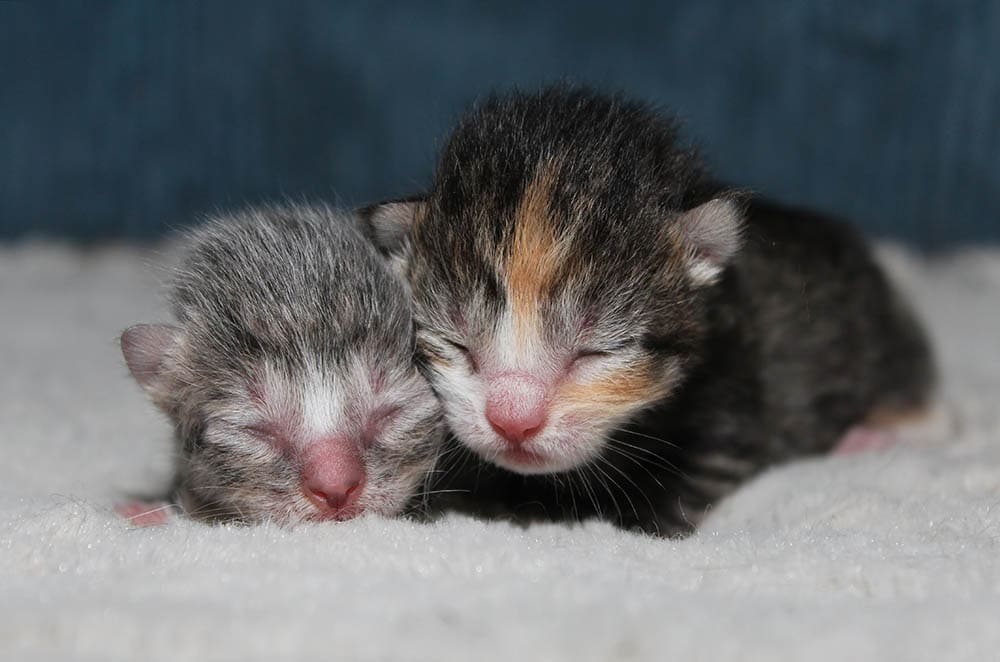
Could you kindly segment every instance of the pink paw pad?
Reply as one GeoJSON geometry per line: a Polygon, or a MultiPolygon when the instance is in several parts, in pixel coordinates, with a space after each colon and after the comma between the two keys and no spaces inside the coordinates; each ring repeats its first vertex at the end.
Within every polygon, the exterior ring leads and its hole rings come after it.
{"type": "Polygon", "coordinates": [[[858,426],[850,429],[833,448],[832,453],[836,455],[845,455],[875,451],[883,451],[895,445],[898,441],[897,435],[889,431],[870,427],[858,426]]]}
{"type": "Polygon", "coordinates": [[[171,517],[173,509],[172,505],[166,502],[158,501],[141,501],[137,500],[117,504],[114,508],[115,512],[128,520],[133,524],[140,527],[156,526],[166,524],[171,517]]]}

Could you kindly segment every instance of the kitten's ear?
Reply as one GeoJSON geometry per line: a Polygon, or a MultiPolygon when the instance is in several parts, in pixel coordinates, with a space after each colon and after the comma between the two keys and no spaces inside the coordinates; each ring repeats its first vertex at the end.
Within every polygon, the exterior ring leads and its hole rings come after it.
{"type": "Polygon", "coordinates": [[[688,277],[695,286],[707,286],[717,282],[723,271],[742,246],[742,232],[744,223],[743,204],[736,196],[716,198],[684,213],[677,219],[677,227],[686,255],[688,277]]]}
{"type": "Polygon", "coordinates": [[[177,327],[164,324],[139,324],[126,329],[120,337],[121,350],[129,370],[136,381],[157,403],[166,383],[166,373],[169,366],[170,354],[180,338],[181,330],[177,327]]]}
{"type": "Polygon", "coordinates": [[[362,208],[359,212],[362,232],[382,253],[389,255],[401,253],[405,249],[411,229],[418,218],[423,214],[426,203],[421,197],[407,200],[384,202],[362,208]]]}

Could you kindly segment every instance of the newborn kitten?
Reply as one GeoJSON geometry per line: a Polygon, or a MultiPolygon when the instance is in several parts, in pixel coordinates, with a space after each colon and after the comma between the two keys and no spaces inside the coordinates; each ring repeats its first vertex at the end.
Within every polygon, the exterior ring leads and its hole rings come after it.
{"type": "Polygon", "coordinates": [[[765,467],[792,457],[829,450],[848,428],[870,417],[900,414],[923,407],[934,380],[929,351],[922,332],[857,235],[840,222],[771,205],[713,184],[694,151],[679,145],[673,123],[639,103],[558,86],[535,94],[513,94],[488,100],[459,123],[443,152],[427,199],[378,205],[363,212],[365,230],[408,280],[413,295],[420,357],[456,438],[480,460],[448,468],[438,487],[472,490],[470,497],[440,496],[438,504],[480,512],[538,518],[603,517],[624,526],[665,534],[691,529],[710,504],[765,467]]]}
{"type": "MultiPolygon", "coordinates": [[[[208,520],[233,519],[245,522],[344,519],[366,512],[396,515],[417,492],[433,467],[441,442],[440,406],[414,364],[414,333],[409,303],[402,286],[356,229],[356,219],[321,206],[290,206],[253,209],[217,218],[195,232],[169,295],[178,324],[137,325],[122,333],[121,348],[132,375],[174,425],[179,457],[174,498],[190,516],[208,520]]],[[[135,507],[122,509],[128,515],[142,515],[135,507]]]]}

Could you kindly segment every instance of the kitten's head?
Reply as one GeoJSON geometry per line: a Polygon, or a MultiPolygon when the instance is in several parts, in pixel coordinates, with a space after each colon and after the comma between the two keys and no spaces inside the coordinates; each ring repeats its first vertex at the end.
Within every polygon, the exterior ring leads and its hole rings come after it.
{"type": "Polygon", "coordinates": [[[442,153],[433,187],[425,200],[386,204],[365,211],[366,230],[401,269],[412,289],[420,355],[452,428],[466,445],[502,467],[522,473],[558,472],[581,467],[600,453],[609,434],[647,407],[669,396],[691,366],[702,337],[703,291],[716,282],[739,246],[742,211],[734,196],[712,196],[695,153],[677,146],[673,125],[639,104],[558,87],[536,95],[518,95],[490,100],[460,123],[442,153]]]}
{"type": "Polygon", "coordinates": [[[429,386],[414,366],[414,332],[408,301],[402,287],[349,220],[323,207],[266,208],[216,220],[195,233],[171,293],[178,324],[138,325],[122,333],[121,348],[133,376],[174,423],[180,445],[179,486],[182,503],[191,515],[207,519],[274,520],[282,523],[320,519],[344,519],[365,512],[397,514],[414,495],[433,466],[441,437],[440,408],[429,386]]]}

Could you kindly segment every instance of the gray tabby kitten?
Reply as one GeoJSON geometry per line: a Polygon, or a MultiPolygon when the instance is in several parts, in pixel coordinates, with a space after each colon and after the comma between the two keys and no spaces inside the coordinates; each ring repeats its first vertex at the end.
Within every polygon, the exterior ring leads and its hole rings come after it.
{"type": "Polygon", "coordinates": [[[461,120],[441,154],[433,184],[425,198],[386,204],[363,211],[364,229],[406,278],[412,290],[421,362],[439,397],[458,443],[479,459],[444,471],[437,487],[473,491],[469,498],[441,494],[441,506],[515,517],[565,519],[601,517],[627,527],[663,534],[689,531],[713,502],[765,467],[796,457],[830,450],[853,425],[909,415],[926,405],[935,378],[929,348],[921,328],[887,281],[862,239],[847,225],[818,215],[777,206],[716,184],[704,168],[696,152],[680,143],[672,121],[640,103],[576,88],[554,87],[532,94],[516,93],[489,99],[461,120]]]}
{"type": "MultiPolygon", "coordinates": [[[[322,206],[286,206],[255,209],[218,217],[194,232],[169,296],[177,323],[132,326],[121,335],[121,349],[132,375],[173,424],[179,453],[173,499],[191,516],[208,520],[234,519],[246,522],[345,519],[366,512],[397,515],[420,489],[433,467],[442,440],[440,407],[428,384],[414,366],[414,333],[409,302],[403,288],[370,245],[357,231],[354,218],[322,206]]],[[[119,509],[142,524],[163,519],[137,503],[119,509]]]]}

